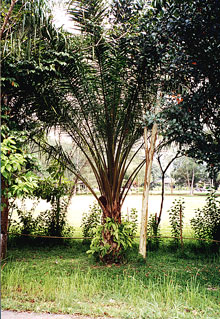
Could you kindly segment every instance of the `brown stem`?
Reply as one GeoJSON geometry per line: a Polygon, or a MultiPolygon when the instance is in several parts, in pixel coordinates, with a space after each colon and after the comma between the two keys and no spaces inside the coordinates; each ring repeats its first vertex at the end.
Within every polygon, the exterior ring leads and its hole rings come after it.
{"type": "Polygon", "coordinates": [[[5,17],[3,24],[0,31],[0,41],[2,38],[2,36],[4,32],[6,26],[13,10],[13,8],[17,0],[12,0],[11,3],[9,10],[5,17]]]}
{"type": "Polygon", "coordinates": [[[6,257],[7,247],[7,238],[8,224],[9,206],[8,191],[7,193],[8,187],[7,182],[3,176],[1,176],[1,184],[2,188],[1,203],[2,207],[1,208],[1,257],[2,259],[6,257]]]}
{"type": "Polygon", "coordinates": [[[160,222],[163,209],[164,198],[165,188],[164,182],[165,178],[165,174],[168,169],[173,162],[173,161],[179,157],[179,152],[177,152],[177,153],[170,161],[165,168],[166,169],[163,169],[162,164],[160,158],[160,156],[159,155],[157,159],[162,173],[162,186],[161,201],[160,210],[158,218],[158,221],[157,226],[158,224],[158,227],[160,222]]]}

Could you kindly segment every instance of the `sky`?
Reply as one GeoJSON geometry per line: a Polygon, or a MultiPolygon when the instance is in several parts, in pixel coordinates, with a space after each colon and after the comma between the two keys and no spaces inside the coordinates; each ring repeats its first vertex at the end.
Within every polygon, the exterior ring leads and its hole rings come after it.
{"type": "Polygon", "coordinates": [[[53,12],[54,18],[54,22],[57,27],[59,27],[63,26],[64,29],[70,32],[73,32],[73,24],[70,18],[66,12],[66,7],[64,1],[53,1],[54,5],[53,12]]]}

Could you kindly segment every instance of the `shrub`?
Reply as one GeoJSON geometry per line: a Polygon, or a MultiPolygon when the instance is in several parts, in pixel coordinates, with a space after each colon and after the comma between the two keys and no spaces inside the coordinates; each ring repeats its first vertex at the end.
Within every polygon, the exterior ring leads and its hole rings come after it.
{"type": "Polygon", "coordinates": [[[123,219],[124,221],[128,221],[130,224],[132,228],[133,235],[131,236],[135,236],[136,232],[137,232],[138,224],[138,213],[136,208],[131,208],[130,212],[127,216],[127,218],[124,217],[123,219]]]}
{"type": "Polygon", "coordinates": [[[17,225],[19,230],[19,224],[20,226],[20,230],[21,234],[32,234],[36,229],[36,221],[33,216],[33,210],[29,211],[25,211],[19,210],[17,212],[19,220],[19,222],[17,225]]]}
{"type": "Polygon", "coordinates": [[[132,247],[134,236],[134,226],[132,222],[126,221],[123,220],[121,223],[116,222],[112,219],[108,217],[103,225],[100,225],[96,228],[95,233],[90,246],[90,250],[87,251],[88,254],[92,254],[96,257],[98,257],[101,261],[106,262],[119,262],[124,256],[124,254],[129,247],[132,247]]]}
{"type": "Polygon", "coordinates": [[[64,234],[65,230],[67,226],[66,216],[67,210],[67,201],[63,198],[58,198],[57,200],[52,203],[52,208],[51,210],[47,210],[39,215],[36,220],[37,221],[38,229],[39,232],[45,235],[62,237],[64,234]]]}
{"type": "Polygon", "coordinates": [[[183,221],[184,213],[183,213],[185,206],[184,208],[184,203],[185,203],[183,198],[182,198],[174,200],[173,205],[169,211],[169,219],[171,226],[171,231],[172,235],[174,238],[174,242],[177,246],[179,244],[181,233],[183,226],[183,221]]]}
{"type": "Polygon", "coordinates": [[[206,205],[201,209],[198,209],[195,214],[196,214],[196,218],[195,216],[191,221],[191,225],[194,231],[197,238],[207,239],[211,239],[220,241],[220,202],[217,198],[215,192],[211,192],[207,197],[206,201],[206,205]]]}
{"type": "Polygon", "coordinates": [[[88,238],[86,237],[90,237],[93,238],[95,234],[96,228],[101,224],[102,212],[101,208],[99,206],[95,201],[92,206],[90,204],[88,213],[84,213],[82,219],[81,228],[82,226],[83,237],[88,238]]]}
{"type": "Polygon", "coordinates": [[[90,249],[88,253],[93,255],[101,260],[105,262],[117,262],[122,259],[126,250],[131,247],[133,242],[134,236],[137,230],[137,209],[132,208],[130,212],[127,216],[122,218],[122,222],[120,223],[114,221],[113,219],[109,218],[106,219],[105,223],[102,223],[102,211],[98,204],[94,203],[90,208],[89,213],[84,213],[81,226],[83,230],[83,236],[92,238],[91,242],[90,249]]]}
{"type": "Polygon", "coordinates": [[[19,232],[17,233],[26,234],[33,234],[37,228],[37,224],[36,220],[33,216],[37,205],[38,205],[38,201],[34,202],[34,203],[30,210],[27,210],[26,206],[24,201],[22,201],[21,206],[19,209],[16,203],[13,204],[12,210],[17,210],[18,220],[15,220],[11,218],[10,217],[8,231],[19,232]]]}
{"type": "Polygon", "coordinates": [[[55,201],[52,205],[52,209],[41,212],[35,219],[34,215],[36,207],[39,202],[35,202],[30,210],[27,210],[25,204],[22,204],[22,206],[19,210],[17,207],[18,221],[14,220],[10,220],[10,229],[15,232],[23,234],[30,234],[63,237],[61,236],[69,235],[74,231],[73,227],[67,225],[66,217],[67,205],[66,200],[62,198],[63,199],[59,199],[59,202],[55,201]]]}
{"type": "MultiPolygon", "coordinates": [[[[81,225],[83,233],[83,237],[87,238],[88,237],[93,238],[96,232],[97,227],[102,224],[102,210],[99,205],[95,202],[93,203],[94,204],[89,206],[89,210],[88,212],[83,214],[82,221],[81,225]]],[[[124,221],[128,221],[132,227],[134,235],[137,231],[137,216],[138,216],[136,208],[132,208],[130,212],[127,216],[122,218],[124,221]]]]}
{"type": "Polygon", "coordinates": [[[147,232],[147,244],[149,248],[149,249],[156,250],[159,248],[160,240],[160,238],[158,238],[160,235],[160,228],[158,224],[158,220],[157,214],[153,215],[154,214],[150,214],[148,221],[147,232]]]}

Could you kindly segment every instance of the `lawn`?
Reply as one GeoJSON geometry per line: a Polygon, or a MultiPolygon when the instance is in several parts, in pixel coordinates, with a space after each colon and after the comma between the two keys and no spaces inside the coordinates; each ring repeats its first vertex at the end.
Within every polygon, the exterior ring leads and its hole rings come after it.
{"type": "MultiPolygon", "coordinates": [[[[161,225],[167,227],[169,223],[169,217],[167,212],[171,207],[174,200],[181,197],[185,200],[185,217],[184,221],[187,226],[189,224],[189,220],[193,217],[195,209],[201,208],[205,203],[206,196],[197,195],[193,196],[181,195],[166,195],[164,202],[164,207],[162,216],[161,225]]],[[[68,210],[68,222],[72,225],[76,227],[80,227],[83,213],[88,211],[90,206],[95,202],[95,198],[91,195],[79,195],[73,197],[70,206],[68,210]]],[[[122,210],[125,215],[129,212],[131,208],[136,208],[138,212],[138,220],[140,223],[142,200],[142,194],[138,195],[128,195],[123,205],[122,210]]],[[[150,195],[149,206],[149,213],[155,214],[159,212],[161,200],[161,195],[150,195]]],[[[48,209],[50,206],[47,202],[42,200],[36,208],[36,213],[39,213],[40,211],[48,209]]],[[[27,208],[30,209],[32,205],[32,201],[27,199],[27,208]]]]}
{"type": "Polygon", "coordinates": [[[137,255],[137,245],[130,251],[126,262],[120,265],[115,264],[106,266],[97,262],[86,254],[87,244],[74,240],[61,246],[41,245],[31,238],[29,243],[12,245],[9,249],[7,258],[2,264],[2,309],[10,309],[22,311],[27,311],[61,313],[77,313],[97,316],[100,315],[114,318],[172,319],[176,318],[201,319],[216,319],[220,317],[220,255],[198,246],[192,248],[189,242],[185,247],[184,253],[175,250],[167,243],[157,251],[149,251],[146,262],[137,255]]]}
{"type": "MultiPolygon", "coordinates": [[[[161,222],[161,234],[166,235],[170,235],[171,229],[169,222],[169,215],[168,211],[171,207],[175,199],[183,198],[185,202],[185,206],[183,224],[183,232],[184,236],[188,237],[194,237],[190,225],[190,220],[194,217],[195,211],[205,205],[206,196],[193,196],[181,195],[183,196],[175,195],[166,195],[164,201],[164,205],[161,222]]],[[[94,203],[94,197],[90,195],[83,195],[79,196],[72,197],[72,201],[68,211],[68,222],[72,225],[79,229],[83,213],[89,211],[89,206],[94,203]]],[[[142,195],[129,195],[126,199],[122,208],[123,215],[127,215],[129,213],[131,208],[136,208],[138,213],[138,223],[140,224],[141,217],[142,195]]],[[[149,202],[149,214],[159,213],[161,201],[161,195],[151,195],[149,202]]]]}

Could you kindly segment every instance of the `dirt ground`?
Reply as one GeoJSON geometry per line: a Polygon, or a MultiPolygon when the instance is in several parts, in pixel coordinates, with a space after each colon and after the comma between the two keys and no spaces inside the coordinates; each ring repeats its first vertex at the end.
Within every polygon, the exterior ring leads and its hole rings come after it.
{"type": "Polygon", "coordinates": [[[95,319],[106,319],[108,318],[98,317],[91,317],[79,315],[75,314],[76,315],[52,314],[42,313],[42,314],[30,312],[23,312],[5,311],[1,311],[1,319],[95,319]]]}

